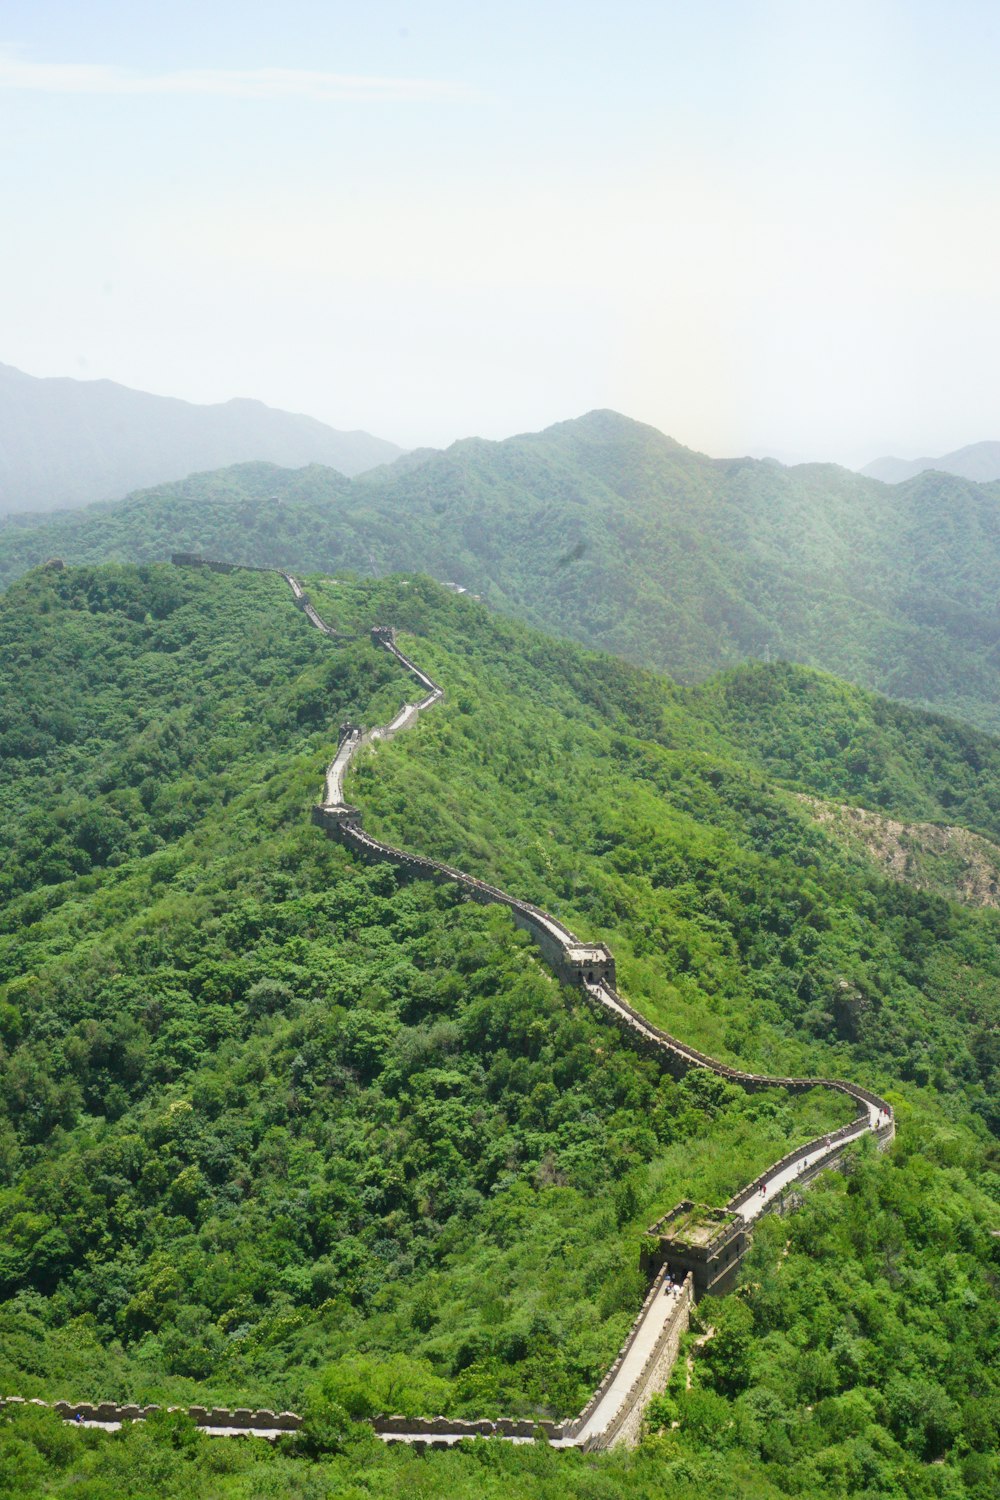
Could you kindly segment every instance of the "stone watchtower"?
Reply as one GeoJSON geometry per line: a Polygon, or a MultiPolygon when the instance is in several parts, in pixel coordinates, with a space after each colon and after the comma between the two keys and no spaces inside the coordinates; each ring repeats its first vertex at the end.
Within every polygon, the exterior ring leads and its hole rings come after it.
{"type": "Polygon", "coordinates": [[[565,948],[559,963],[560,976],[568,983],[580,985],[606,983],[611,989],[615,989],[616,981],[615,959],[609,948],[603,943],[590,944],[572,944],[565,948]]]}
{"type": "Polygon", "coordinates": [[[684,1199],[646,1232],[641,1259],[646,1270],[655,1272],[665,1265],[676,1278],[693,1273],[695,1294],[698,1299],[707,1293],[721,1294],[731,1290],[742,1257],[748,1246],[747,1223],[738,1211],[696,1204],[684,1199]]]}
{"type": "Polygon", "coordinates": [[[358,807],[346,804],[334,807],[326,806],[322,804],[314,804],[311,811],[311,822],[336,837],[345,829],[360,829],[362,825],[362,811],[358,807]]]}

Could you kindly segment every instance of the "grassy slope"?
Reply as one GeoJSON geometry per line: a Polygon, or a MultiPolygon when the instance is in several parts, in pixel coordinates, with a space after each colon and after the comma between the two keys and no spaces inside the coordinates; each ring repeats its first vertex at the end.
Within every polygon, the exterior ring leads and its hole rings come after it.
{"type": "Polygon", "coordinates": [[[950,719],[913,710],[813,671],[781,663],[770,666],[747,664],[687,693],[684,700],[766,775],[802,791],[935,822],[955,822],[993,838],[1000,834],[1000,751],[996,738],[950,719]]]}

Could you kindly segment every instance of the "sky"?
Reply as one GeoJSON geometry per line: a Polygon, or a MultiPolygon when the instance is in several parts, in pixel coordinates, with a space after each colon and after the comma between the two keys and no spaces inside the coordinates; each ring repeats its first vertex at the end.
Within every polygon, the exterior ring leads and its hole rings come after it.
{"type": "Polygon", "coordinates": [[[99,378],[204,403],[243,395],[416,447],[536,429],[598,407],[612,407],[711,454],[764,453],[860,465],[881,454],[930,455],[1000,435],[1000,89],[1000,7],[971,0],[618,0],[455,2],[189,0],[2,0],[0,13],[0,360],[33,374],[99,378]]]}

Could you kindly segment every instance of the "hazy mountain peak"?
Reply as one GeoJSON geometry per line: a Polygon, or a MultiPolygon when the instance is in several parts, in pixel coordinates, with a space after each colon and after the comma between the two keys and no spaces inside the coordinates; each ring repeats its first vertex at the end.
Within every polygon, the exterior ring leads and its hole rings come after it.
{"type": "Polygon", "coordinates": [[[279,410],[252,398],[238,397],[223,403],[204,405],[138,391],[105,379],[82,381],[66,377],[37,378],[0,363],[0,512],[41,511],[75,506],[243,462],[263,459],[291,469],[318,462],[350,476],[394,459],[402,452],[396,445],[361,431],[339,431],[311,417],[279,410]]]}
{"type": "Polygon", "coordinates": [[[535,435],[540,439],[559,434],[600,442],[625,440],[632,441],[642,438],[655,441],[657,445],[679,451],[688,451],[678,442],[658,429],[609,408],[596,408],[577,417],[553,424],[535,435]]]}
{"type": "Polygon", "coordinates": [[[261,565],[377,574],[414,569],[456,581],[514,614],[691,680],[750,656],[805,661],[912,701],[931,704],[994,729],[1000,724],[995,582],[1000,561],[995,490],[954,475],[926,473],[899,489],[827,463],[781,468],[757,458],[710,459],[617,412],[595,411],[537,432],[495,441],[467,438],[447,449],[413,453],[351,481],[328,467],[223,469],[64,518],[0,518],[0,583],[51,557],[90,562],[111,556],[148,561],[185,549],[261,565]]]}
{"type": "Polygon", "coordinates": [[[937,470],[981,483],[1000,479],[1000,441],[981,441],[937,457],[926,457],[910,460],[889,456],[874,460],[860,471],[864,476],[890,483],[900,483],[928,470],[937,470]]]}

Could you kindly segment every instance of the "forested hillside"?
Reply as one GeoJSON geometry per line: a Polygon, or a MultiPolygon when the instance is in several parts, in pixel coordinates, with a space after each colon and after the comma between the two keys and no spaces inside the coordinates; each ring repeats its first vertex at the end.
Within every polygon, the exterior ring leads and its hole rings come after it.
{"type": "Polygon", "coordinates": [[[585,1458],[539,1450],[416,1455],[383,1450],[348,1418],[380,1409],[540,1415],[579,1408],[642,1300],[637,1251],[643,1227],[682,1196],[717,1203],[790,1145],[838,1122],[828,1095],[753,1094],[695,1075],[675,1084],[552,980],[506,914],[356,863],[307,821],[340,721],[384,722],[413,686],[366,638],[336,645],[312,630],[277,578],[116,565],[33,571],[0,599],[0,795],[4,905],[0,934],[0,1298],[0,1383],[23,1394],[306,1405],[306,1429],[275,1453],[203,1439],[169,1417],[116,1439],[65,1430],[37,1410],[0,1417],[1,1483],[23,1495],[261,1494],[640,1495],[993,1495],[997,1471],[997,1023],[1000,1006],[1000,917],[889,882],[815,822],[798,791],[872,804],[906,818],[935,818],[955,767],[978,770],[947,808],[949,820],[994,832],[997,742],[804,671],[760,667],[694,690],[501,619],[417,576],[308,585],[328,621],[347,632],[391,622],[448,695],[419,728],[363,758],[348,787],[372,830],[495,880],[614,946],[622,989],[645,1014],[714,1054],[767,1071],[849,1077],[891,1093],[899,1123],[896,1149],[821,1180],[794,1217],[762,1226],[741,1290],[706,1310],[715,1332],[652,1413],[653,1434],[636,1455],[585,1458]],[[814,717],[858,737],[844,774],[834,753],[808,757],[814,717]]]}
{"type": "Polygon", "coordinates": [[[768,461],[710,459],[614,412],[599,413],[499,443],[468,439],[443,452],[419,452],[350,481],[319,467],[292,472],[251,464],[137,495],[119,503],[47,520],[14,517],[0,531],[0,581],[56,555],[70,561],[163,560],[174,550],[195,550],[263,565],[377,573],[413,567],[462,584],[504,612],[691,682],[750,658],[783,658],[816,666],[894,698],[940,709],[995,732],[1000,726],[996,577],[1000,576],[1000,487],[933,472],[893,487],[827,464],[784,468],[768,461]]]}

